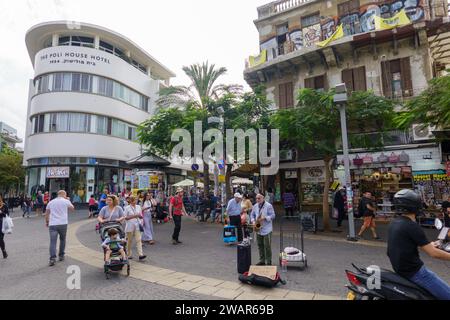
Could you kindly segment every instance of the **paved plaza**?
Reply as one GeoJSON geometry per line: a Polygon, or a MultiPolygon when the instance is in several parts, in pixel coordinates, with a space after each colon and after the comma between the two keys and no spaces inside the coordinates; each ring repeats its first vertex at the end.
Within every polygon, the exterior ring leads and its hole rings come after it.
{"type": "MultiPolygon", "coordinates": [[[[130,277],[114,276],[108,281],[104,277],[99,235],[95,231],[95,221],[86,219],[87,211],[77,211],[71,215],[68,237],[66,261],[57,263],[56,267],[48,268],[48,231],[44,224],[43,218],[22,219],[17,208],[13,215],[15,226],[14,233],[5,237],[10,258],[0,261],[2,273],[2,285],[0,289],[0,299],[109,299],[113,298],[132,299],[176,299],[182,300],[235,299],[242,300],[285,299],[318,300],[327,299],[343,299],[346,294],[344,270],[351,267],[352,262],[362,266],[376,265],[390,269],[385,242],[362,241],[358,243],[350,243],[344,240],[344,234],[305,234],[305,252],[308,258],[308,268],[304,270],[289,268],[287,275],[287,286],[280,285],[275,289],[264,289],[243,285],[239,282],[236,267],[236,247],[225,245],[222,240],[222,227],[218,225],[200,223],[188,217],[184,219],[181,234],[182,245],[173,246],[170,240],[173,224],[154,224],[157,244],[144,246],[144,252],[148,257],[145,262],[132,261],[130,277]],[[67,266],[76,265],[81,268],[81,290],[69,290],[65,284],[69,276],[66,272],[67,266]]],[[[448,273],[450,264],[423,256],[425,263],[449,283],[450,279],[448,273]]],[[[278,258],[279,248],[279,232],[275,231],[273,239],[273,256],[278,258]]],[[[257,253],[256,244],[252,244],[253,262],[257,262],[257,253]]],[[[434,230],[428,230],[431,239],[434,230]]]]}

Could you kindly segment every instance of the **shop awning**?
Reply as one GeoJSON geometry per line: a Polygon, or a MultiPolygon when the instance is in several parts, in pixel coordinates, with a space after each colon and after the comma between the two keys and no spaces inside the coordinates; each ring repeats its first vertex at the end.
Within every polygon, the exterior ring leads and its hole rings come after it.
{"type": "MultiPolygon", "coordinates": [[[[173,187],[189,187],[194,186],[194,181],[189,179],[187,179],[173,185],[173,187]]],[[[204,184],[201,182],[197,182],[197,186],[201,188],[204,188],[204,184]]]]}
{"type": "Polygon", "coordinates": [[[160,157],[153,154],[147,153],[146,153],[127,161],[127,164],[134,168],[139,169],[152,169],[164,167],[168,166],[172,163],[160,157]]]}
{"type": "Polygon", "coordinates": [[[253,185],[253,181],[249,179],[243,178],[234,178],[236,179],[232,179],[232,184],[235,185],[253,185]]]}

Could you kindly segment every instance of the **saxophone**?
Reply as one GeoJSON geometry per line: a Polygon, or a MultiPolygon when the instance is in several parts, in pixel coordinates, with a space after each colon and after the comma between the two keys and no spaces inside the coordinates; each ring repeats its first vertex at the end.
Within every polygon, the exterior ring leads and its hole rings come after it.
{"type": "Polygon", "coordinates": [[[255,232],[259,232],[260,231],[262,226],[262,222],[263,218],[262,217],[262,213],[260,213],[255,223],[255,232]]]}

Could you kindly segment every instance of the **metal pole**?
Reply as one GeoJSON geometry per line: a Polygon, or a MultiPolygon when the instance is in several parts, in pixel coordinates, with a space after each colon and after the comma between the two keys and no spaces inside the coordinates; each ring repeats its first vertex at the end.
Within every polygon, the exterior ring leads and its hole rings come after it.
{"type": "MultiPolygon", "coordinates": [[[[221,187],[221,223],[225,222],[224,221],[225,210],[226,202],[226,183],[222,182],[221,187]]],[[[223,176],[226,176],[226,149],[224,146],[223,155],[223,167],[220,171],[223,176]]],[[[224,119],[223,114],[220,117],[220,129],[222,132],[222,137],[224,140],[225,132],[224,119]]]]}
{"type": "Polygon", "coordinates": [[[357,241],[355,234],[355,230],[353,208],[353,194],[351,181],[350,166],[349,152],[348,141],[347,129],[346,118],[346,105],[343,103],[338,105],[340,113],[341,126],[343,147],[344,163],[345,171],[346,189],[347,199],[348,217],[349,223],[349,234],[347,238],[350,241],[357,241]]]}

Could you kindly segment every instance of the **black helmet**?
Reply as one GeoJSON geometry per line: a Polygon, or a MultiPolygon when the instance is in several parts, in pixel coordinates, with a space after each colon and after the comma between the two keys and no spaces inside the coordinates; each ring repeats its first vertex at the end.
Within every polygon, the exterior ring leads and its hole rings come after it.
{"type": "Polygon", "coordinates": [[[422,207],[422,201],[421,197],[417,193],[413,191],[408,189],[404,189],[396,193],[394,197],[393,202],[397,214],[411,213],[415,213],[419,214],[422,207]]]}

